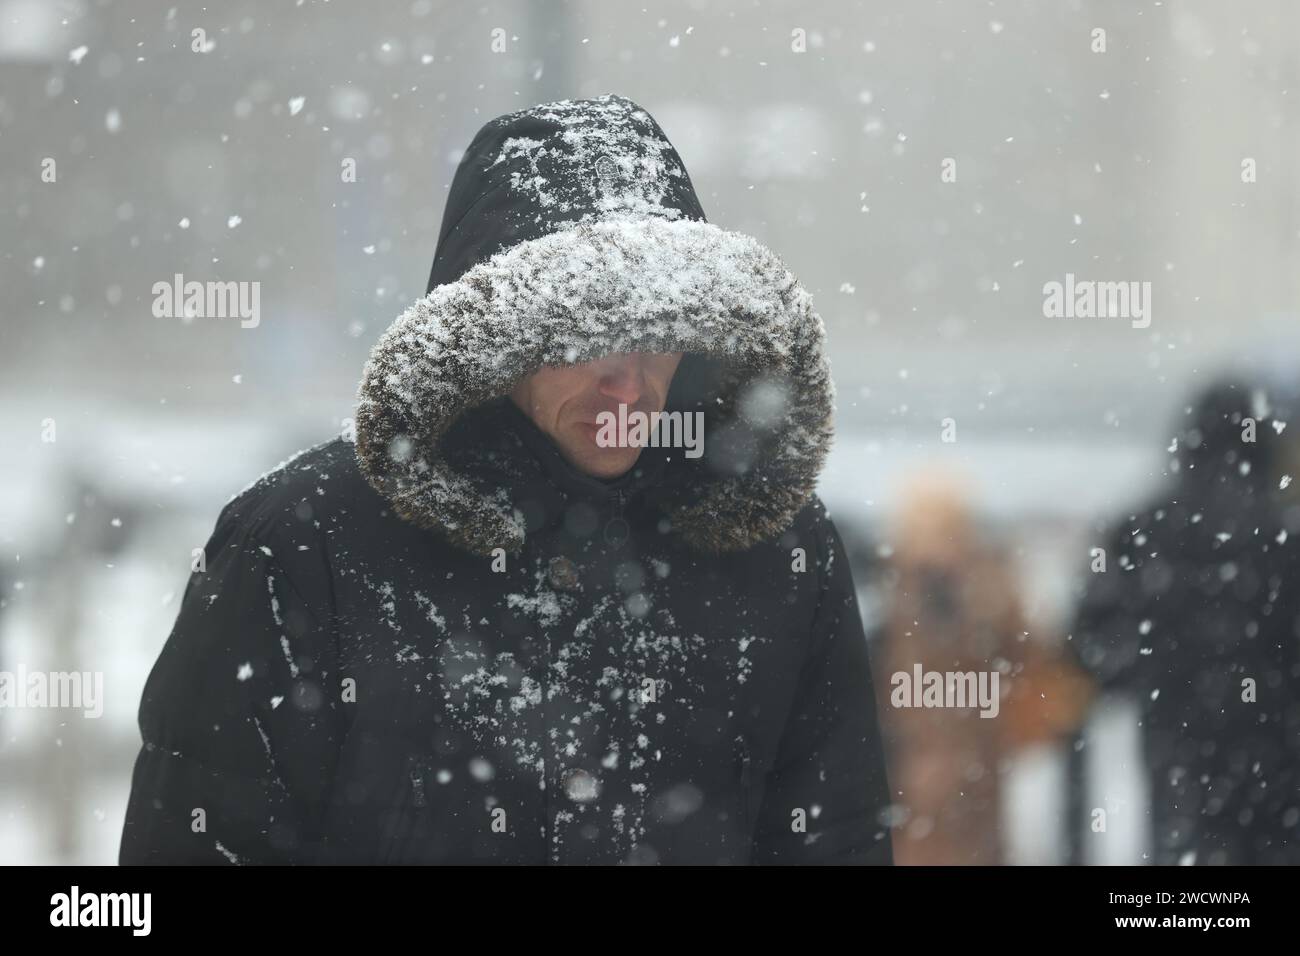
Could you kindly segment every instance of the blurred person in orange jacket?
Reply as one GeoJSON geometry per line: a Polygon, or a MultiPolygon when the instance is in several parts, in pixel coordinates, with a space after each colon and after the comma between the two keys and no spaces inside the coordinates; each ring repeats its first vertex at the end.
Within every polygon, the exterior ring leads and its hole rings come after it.
{"type": "Polygon", "coordinates": [[[997,864],[1005,861],[1000,838],[1000,777],[1005,759],[1023,747],[1062,739],[1082,720],[1091,688],[1085,676],[1049,646],[1029,634],[1010,555],[980,531],[956,482],[936,475],[914,480],[897,516],[884,630],[876,670],[891,781],[896,801],[895,859],[898,864],[997,864]],[[990,707],[915,706],[919,693],[912,687],[917,674],[983,674],[998,700],[990,707]]]}

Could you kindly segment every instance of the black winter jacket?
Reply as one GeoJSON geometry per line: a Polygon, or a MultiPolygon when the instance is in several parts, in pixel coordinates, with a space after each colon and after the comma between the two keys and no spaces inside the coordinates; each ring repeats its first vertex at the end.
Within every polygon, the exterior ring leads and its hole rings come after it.
{"type": "Polygon", "coordinates": [[[121,846],[122,863],[889,863],[888,796],[866,644],[844,548],[813,487],[830,439],[831,390],[820,322],[794,277],[757,241],[707,224],[678,157],[648,113],[620,96],[541,105],[491,121],[475,136],[453,183],[428,295],[402,314],[376,346],[361,383],[355,443],[340,438],[299,455],[227,504],[187,589],[178,621],[149,678],[140,710],[142,738],[121,846]],[[705,455],[688,459],[680,449],[645,448],[632,472],[608,482],[581,474],[505,395],[515,381],[540,366],[582,362],[613,351],[684,351],[668,409],[705,413],[705,455]]]}
{"type": "Polygon", "coordinates": [[[1166,488],[1142,510],[1112,525],[1101,539],[1110,566],[1102,573],[1090,573],[1074,626],[1074,647],[1103,688],[1130,694],[1138,705],[1151,804],[1152,858],[1156,864],[1293,865],[1300,862],[1300,590],[1300,559],[1292,542],[1300,527],[1300,509],[1287,505],[1278,488],[1284,457],[1283,425],[1291,415],[1259,416],[1257,440],[1243,441],[1243,419],[1251,414],[1251,387],[1226,380],[1206,390],[1180,421],[1169,459],[1172,471],[1166,488]]]}

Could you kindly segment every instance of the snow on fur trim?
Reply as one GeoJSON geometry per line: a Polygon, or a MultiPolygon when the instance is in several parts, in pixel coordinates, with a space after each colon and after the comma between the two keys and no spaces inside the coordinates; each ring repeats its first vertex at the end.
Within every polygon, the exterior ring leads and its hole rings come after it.
{"type": "Polygon", "coordinates": [[[494,495],[484,493],[439,454],[439,441],[462,413],[507,392],[539,367],[580,364],[617,351],[696,351],[720,360],[728,368],[713,411],[722,423],[758,429],[765,439],[749,466],[731,474],[703,469],[663,505],[678,533],[696,549],[714,553],[742,550],[783,532],[810,498],[830,446],[833,387],[824,350],[824,328],[808,294],[776,256],[754,238],[699,221],[620,217],[584,221],[504,250],[417,301],[392,323],[371,351],[358,392],[356,447],[361,472],[405,520],[444,533],[455,544],[482,556],[498,547],[516,553],[524,543],[524,523],[503,489],[494,495]],[[754,388],[775,382],[779,397],[775,406],[754,388]]]}

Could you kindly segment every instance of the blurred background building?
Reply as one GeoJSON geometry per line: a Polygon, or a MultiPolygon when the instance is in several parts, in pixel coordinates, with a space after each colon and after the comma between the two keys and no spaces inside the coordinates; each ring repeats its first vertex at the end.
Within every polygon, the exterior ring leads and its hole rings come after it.
{"type": "MultiPolygon", "coordinates": [[[[137,738],[134,711],[191,569],[222,504],[259,474],[347,426],[362,364],[377,334],[424,289],[448,186],[462,148],[486,119],[536,102],[618,91],[648,108],[676,144],[713,222],[762,238],[812,291],[826,324],[838,390],[838,438],[821,490],[848,539],[877,662],[890,635],[934,610],[935,554],[946,584],[1036,661],[1048,697],[977,771],[981,837],[930,862],[1120,863],[1153,860],[1141,706],[1130,693],[1085,689],[1071,668],[1071,627],[1100,531],[1133,512],[1163,485],[1174,421],[1220,373],[1283,394],[1300,366],[1300,8],[1291,2],[798,2],[0,0],[0,669],[103,671],[104,716],[85,720],[77,711],[0,709],[0,863],[114,863],[137,738]],[[259,281],[262,320],[154,318],[152,286],[181,272],[188,280],[259,281]],[[1122,318],[1045,318],[1042,286],[1066,276],[1152,285],[1149,327],[1122,318]],[[914,488],[918,475],[943,474],[946,489],[930,504],[914,488]],[[1087,826],[1094,808],[1106,809],[1107,830],[1087,826]]],[[[926,810],[900,799],[899,834],[918,840],[963,812],[962,797],[926,810]]]]}

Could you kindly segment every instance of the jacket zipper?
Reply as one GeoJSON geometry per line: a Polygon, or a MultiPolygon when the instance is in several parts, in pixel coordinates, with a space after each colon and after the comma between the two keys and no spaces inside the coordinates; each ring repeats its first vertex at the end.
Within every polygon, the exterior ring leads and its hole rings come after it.
{"type": "Polygon", "coordinates": [[[407,758],[406,771],[397,808],[393,835],[390,840],[386,861],[390,863],[400,863],[406,858],[410,839],[415,829],[419,810],[427,806],[426,781],[425,777],[427,766],[425,758],[420,755],[412,755],[407,758]]]}
{"type": "Polygon", "coordinates": [[[752,839],[751,831],[750,791],[752,772],[752,763],[751,756],[747,742],[743,735],[738,735],[736,739],[738,751],[738,759],[740,782],[740,823],[743,836],[747,841],[752,839]]]}
{"type": "Polygon", "coordinates": [[[624,516],[625,502],[625,492],[620,489],[615,492],[613,516],[605,524],[605,543],[616,549],[621,548],[630,535],[630,527],[624,516]],[[612,538],[610,532],[611,528],[618,528],[612,538]]]}
{"type": "Polygon", "coordinates": [[[425,789],[425,764],[423,758],[416,758],[410,772],[409,777],[412,788],[413,806],[421,808],[425,807],[427,803],[425,789]]]}

